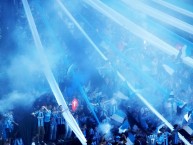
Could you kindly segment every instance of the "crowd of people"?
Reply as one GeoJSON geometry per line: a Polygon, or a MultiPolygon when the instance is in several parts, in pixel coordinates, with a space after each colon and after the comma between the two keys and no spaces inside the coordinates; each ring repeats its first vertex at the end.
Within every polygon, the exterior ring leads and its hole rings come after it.
{"type": "MultiPolygon", "coordinates": [[[[58,41],[62,41],[62,46],[65,44],[67,54],[65,58],[66,64],[63,59],[53,72],[69,108],[87,141],[87,145],[115,145],[134,144],[139,145],[150,144],[167,145],[171,144],[175,145],[184,143],[179,137],[178,132],[182,133],[191,144],[192,142],[192,136],[188,134],[184,127],[190,125],[193,119],[192,108],[192,96],[193,90],[192,75],[192,71],[191,67],[183,63],[183,58],[186,57],[185,48],[185,44],[176,44],[172,45],[180,52],[177,56],[169,56],[145,40],[139,38],[113,22],[102,15],[87,7],[81,6],[80,13],[85,13],[85,20],[79,14],[75,14],[75,16],[83,28],[94,41],[108,59],[107,61],[102,60],[98,54],[84,41],[79,31],[73,23],[68,18],[64,18],[57,9],[57,12],[61,15],[58,17],[53,17],[53,21],[49,23],[64,21],[65,28],[65,34],[57,35],[58,41]],[[151,107],[144,105],[138,95],[140,94],[165,118],[175,127],[173,129],[169,128],[152,112],[151,107]],[[124,79],[128,81],[137,90],[134,92],[129,88],[127,83],[124,79]],[[73,99],[77,99],[76,110],[72,109],[73,103],[73,99]],[[93,22],[91,25],[84,20],[93,22]],[[81,53],[76,53],[79,48],[81,53]],[[121,73],[123,76],[120,80],[121,73]]],[[[57,103],[51,91],[49,91],[38,98],[33,105],[30,114],[32,121],[27,124],[34,123],[33,130],[29,130],[30,144],[34,145],[41,144],[59,144],[71,144],[75,145],[80,143],[66,122],[62,114],[66,111],[63,106],[57,103]]],[[[22,127],[14,118],[14,110],[6,110],[1,115],[1,144],[25,145],[26,139],[22,137],[22,133],[18,128],[22,127]]],[[[43,87],[47,83],[41,75],[38,79],[43,81],[37,85],[43,87]]],[[[33,10],[35,16],[41,20],[41,14],[33,10]]],[[[20,29],[23,32],[28,30],[28,25],[20,29]]],[[[189,57],[192,57],[192,50],[189,50],[189,57]]],[[[36,6],[32,1],[32,8],[36,6]]],[[[50,38],[50,45],[54,41],[50,38]]],[[[42,32],[42,37],[47,34],[42,32]]]]}
{"type": "MultiPolygon", "coordinates": [[[[108,44],[108,42],[101,42],[102,46],[106,47],[106,53],[112,61],[114,57],[116,58],[114,64],[107,62],[100,62],[96,68],[94,78],[90,78],[85,81],[83,75],[85,70],[76,69],[73,77],[71,74],[65,79],[60,82],[62,86],[65,99],[67,101],[69,108],[72,106],[72,99],[77,98],[79,104],[77,110],[71,110],[72,113],[86,139],[88,144],[94,145],[117,144],[172,144],[183,144],[178,135],[177,132],[183,128],[183,126],[189,124],[192,119],[184,119],[184,115],[188,112],[189,116],[191,115],[191,101],[192,85],[190,81],[191,77],[191,69],[185,65],[180,60],[181,56],[175,58],[171,57],[167,57],[161,52],[151,50],[152,45],[143,42],[141,48],[136,50],[138,53],[134,50],[128,47],[126,47],[128,42],[120,42],[124,44],[119,51],[119,49],[110,53],[107,47],[115,47],[108,44]],[[160,127],[163,123],[153,114],[149,108],[144,105],[134,92],[131,91],[126,84],[119,79],[114,68],[118,67],[121,71],[123,67],[124,69],[123,73],[128,72],[130,76],[125,79],[131,80],[132,84],[147,98],[162,115],[174,125],[174,130],[171,130],[165,126],[160,127]],[[92,112],[92,107],[101,124],[110,124],[111,127],[109,132],[105,132],[101,131],[100,126],[92,112]],[[119,110],[122,110],[126,115],[123,122],[117,122],[116,118],[111,117],[119,110]],[[90,104],[86,104],[78,87],[77,88],[77,79],[82,86],[89,100],[90,104]],[[145,75],[135,73],[139,66],[154,82],[152,87],[152,82],[146,82],[150,80],[142,79],[145,75]],[[131,62],[136,58],[140,59],[136,62],[135,67],[130,63],[126,62],[125,57],[131,62]],[[124,131],[120,132],[119,128],[126,120],[128,125],[127,124],[124,131]],[[167,67],[163,67],[166,62],[171,62],[167,66],[171,65],[173,68],[172,73],[167,67]],[[116,57],[114,52],[119,52],[123,57],[116,57]],[[89,105],[93,106],[90,108],[87,106],[89,105]],[[132,77],[136,75],[140,77],[132,77]]],[[[34,104],[33,112],[29,113],[35,118],[34,121],[37,125],[36,131],[31,138],[32,144],[63,144],[68,143],[74,139],[77,139],[70,129],[62,115],[64,111],[63,106],[58,105],[53,95],[46,95],[46,97],[40,97],[34,104]]],[[[14,132],[14,128],[17,128],[18,124],[14,121],[12,111],[10,111],[2,115],[2,142],[9,144],[19,145],[23,144],[22,139],[18,132],[14,132]]],[[[108,36],[109,32],[103,34],[108,36]]],[[[128,39],[124,38],[122,41],[126,41],[128,39]]],[[[191,137],[187,139],[191,142],[191,137]]],[[[90,53],[91,56],[95,54],[90,53]]]]}
{"type": "MultiPolygon", "coordinates": [[[[164,124],[145,106],[141,103],[139,103],[139,98],[138,100],[134,93],[128,100],[123,100],[112,112],[113,102],[103,98],[97,106],[95,101],[91,103],[95,104],[93,106],[100,122],[99,125],[93,115],[85,103],[78,101],[79,103],[77,110],[71,110],[72,102],[68,102],[70,110],[78,124],[83,134],[87,140],[87,144],[96,145],[108,145],[141,144],[183,144],[179,137],[177,133],[183,128],[182,124],[175,124],[172,131],[164,124]],[[126,115],[123,122],[119,122],[111,116],[119,110],[123,110],[126,115]],[[126,120],[127,124],[123,129],[125,131],[120,131],[120,126],[122,126],[126,120]],[[109,124],[111,129],[105,127],[101,128],[100,124],[109,124]]],[[[52,95],[51,95],[41,97],[35,102],[33,112],[30,113],[34,118],[33,122],[36,124],[35,129],[36,130],[31,137],[32,145],[41,144],[59,144],[74,144],[71,142],[75,139],[77,144],[80,144],[77,139],[74,133],[70,129],[62,115],[63,112],[65,111],[61,105],[58,106],[52,95]]],[[[2,140],[1,140],[3,144],[24,145],[23,140],[20,134],[17,129],[18,124],[14,121],[13,111],[11,110],[3,115],[3,119],[2,140]]],[[[190,142],[193,138],[188,138],[190,142]]]]}
{"type": "MultiPolygon", "coordinates": [[[[102,75],[100,71],[97,80],[102,80],[100,85],[96,84],[91,81],[84,85],[84,90],[95,113],[100,123],[99,124],[88,106],[83,98],[76,85],[73,81],[66,80],[63,92],[66,100],[70,110],[87,140],[87,143],[92,145],[119,144],[183,144],[178,135],[177,132],[183,129],[183,126],[190,124],[192,120],[191,115],[191,110],[188,110],[189,120],[185,119],[184,115],[191,104],[187,103],[185,106],[181,107],[175,100],[174,92],[170,92],[167,99],[162,101],[168,105],[164,105],[156,106],[164,117],[170,121],[174,126],[174,130],[170,130],[156,115],[152,113],[150,109],[143,104],[137,96],[138,95],[134,93],[123,83],[121,83],[115,75],[113,79],[108,74],[102,75]],[[111,117],[120,110],[124,112],[125,115],[122,122],[118,122],[115,118],[111,117]],[[78,104],[76,110],[72,110],[72,102],[76,97],[78,104]],[[104,128],[100,129],[100,124],[110,124],[110,129],[104,128]],[[120,127],[127,121],[127,124],[121,132],[120,127]],[[168,104],[172,104],[175,105],[171,108],[168,104]],[[108,132],[103,131],[108,129],[108,132]],[[171,114],[168,114],[171,110],[171,114]]],[[[34,132],[31,137],[32,144],[69,144],[73,140],[77,140],[76,136],[70,129],[62,115],[64,111],[63,106],[58,105],[52,93],[49,93],[42,96],[34,102],[34,106],[33,110],[30,114],[34,118],[33,123],[36,124],[34,132]]],[[[9,144],[19,145],[23,144],[21,135],[17,130],[18,125],[14,119],[14,115],[12,109],[6,113],[2,115],[2,142],[9,144]]],[[[76,73],[79,73],[79,78],[81,75],[81,71],[76,69],[75,78],[77,77],[76,73]]],[[[192,137],[186,138],[191,142],[192,137]]],[[[71,78],[72,80],[76,80],[78,79],[71,78]]],[[[180,94],[183,95],[184,91],[180,94]]],[[[121,115],[117,117],[122,117],[121,115]]]]}

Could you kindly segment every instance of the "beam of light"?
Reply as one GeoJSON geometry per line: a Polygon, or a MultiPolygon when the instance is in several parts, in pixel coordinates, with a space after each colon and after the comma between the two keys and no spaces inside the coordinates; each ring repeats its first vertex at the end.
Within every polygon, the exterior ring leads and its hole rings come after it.
{"type": "Polygon", "coordinates": [[[70,13],[62,3],[60,0],[57,0],[57,2],[60,6],[62,9],[66,14],[78,28],[86,38],[92,45],[95,49],[100,55],[104,60],[107,60],[106,56],[99,50],[101,49],[98,49],[98,48],[86,33],[77,22],[72,16],[70,13]]]}
{"type": "MultiPolygon", "coordinates": [[[[127,84],[128,88],[132,90],[135,94],[136,92],[136,95],[150,110],[161,120],[172,130],[173,130],[173,126],[157,111],[142,95],[138,93],[137,92],[135,88],[131,85],[119,71],[117,71],[117,73],[118,77],[122,80],[126,80],[125,81],[127,84]]],[[[111,16],[112,13],[109,14],[107,9],[104,10],[104,7],[102,9],[101,6],[104,6],[101,2],[97,1],[94,2],[96,2],[99,4],[93,3],[93,1],[89,0],[85,0],[85,2],[101,12],[112,19],[118,21],[114,18],[113,18],[112,14],[111,16]]],[[[179,133],[178,133],[180,138],[185,144],[190,145],[190,143],[179,133]]],[[[115,17],[118,15],[114,15],[114,17],[118,18],[119,17],[115,17]]],[[[124,21],[119,21],[122,22],[124,21]]]]}
{"type": "MultiPolygon", "coordinates": [[[[154,109],[152,105],[151,107],[151,104],[147,101],[145,99],[141,94],[137,93],[136,89],[127,81],[127,85],[132,91],[133,92],[134,92],[139,99],[154,113],[157,117],[165,123],[165,125],[166,125],[171,129],[169,130],[173,130],[174,129],[172,125],[158,112],[155,108],[154,109]]],[[[183,137],[185,136],[182,136],[179,132],[178,134],[180,138],[186,145],[190,145],[190,143],[183,137]]]]}
{"type": "Polygon", "coordinates": [[[47,80],[54,95],[58,103],[59,104],[63,106],[65,110],[64,109],[63,115],[66,121],[77,137],[83,145],[87,145],[86,140],[84,136],[77,123],[70,112],[62,94],[51,70],[48,63],[45,55],[44,54],[44,49],[37,30],[34,19],[31,12],[29,5],[27,0],[22,0],[23,5],[27,18],[33,37],[38,53],[42,64],[44,73],[47,80]]]}
{"type": "MultiPolygon", "coordinates": [[[[155,86],[161,91],[162,91],[165,96],[167,95],[168,97],[168,92],[169,90],[160,85],[161,84],[152,78],[152,77],[145,73],[141,72],[141,68],[133,64],[133,62],[129,61],[127,57],[123,54],[122,54],[120,50],[116,49],[115,46],[112,45],[112,42],[109,42],[108,38],[109,37],[103,34],[100,36],[102,36],[101,38],[97,32],[97,36],[101,39],[99,40],[104,40],[108,41],[110,47],[108,49],[108,47],[105,49],[113,50],[115,54],[121,58],[125,63],[132,67],[136,73],[137,74],[139,74],[148,84],[150,81],[150,86],[155,87],[155,86]]],[[[192,43],[186,40],[185,38],[181,37],[180,36],[158,24],[151,22],[152,25],[157,27],[157,28],[162,30],[160,31],[159,29],[160,34],[164,32],[165,33],[169,34],[171,36],[172,34],[172,37],[167,37],[167,39],[171,40],[176,42],[176,43],[183,40],[184,41],[186,41],[183,43],[189,44],[190,49],[192,47],[193,47],[192,43]],[[177,37],[178,39],[175,38],[177,37]]],[[[89,24],[89,23],[84,17],[83,18],[80,13],[76,13],[76,14],[79,18],[82,17],[84,23],[88,24],[84,27],[86,28],[91,27],[87,30],[93,29],[93,25],[89,24]]],[[[170,75],[173,74],[173,70],[165,65],[164,66],[165,70],[169,70],[166,72],[169,72],[170,75]]],[[[186,59],[186,63],[184,64],[187,64],[187,59],[189,58],[183,58],[184,63],[186,59]]],[[[119,8],[120,8],[118,4],[119,3],[117,3],[113,5],[115,5],[119,8]]],[[[124,10],[123,12],[129,13],[130,12],[131,14],[131,11],[126,11],[124,10]]],[[[189,65],[191,65],[190,62],[189,65]]],[[[95,27],[94,29],[96,29],[95,27]]],[[[119,73],[118,75],[120,75],[119,73]]],[[[123,78],[122,76],[121,78],[123,78]]]]}
{"type": "MultiPolygon", "coordinates": [[[[88,35],[82,28],[70,13],[61,2],[60,0],[57,0],[58,4],[60,5],[62,9],[65,13],[74,23],[86,38],[95,49],[106,62],[107,58],[100,50],[88,35]]],[[[87,95],[83,89],[79,82],[77,82],[78,88],[83,97],[89,108],[93,114],[98,124],[100,124],[100,122],[94,110],[91,105],[90,100],[89,102],[88,97],[87,95]]]]}
{"type": "MultiPolygon", "coordinates": [[[[162,51],[170,55],[174,56],[178,56],[179,52],[178,50],[177,50],[173,47],[160,39],[142,28],[141,27],[136,25],[136,24],[129,20],[125,17],[121,15],[109,7],[103,4],[102,2],[98,1],[84,0],[85,3],[89,4],[89,5],[97,10],[111,19],[118,24],[132,33],[137,36],[144,40],[146,40],[150,43],[157,47],[158,48],[162,51]]],[[[185,57],[181,59],[185,64],[193,68],[193,59],[189,57],[185,57]]]]}
{"type": "Polygon", "coordinates": [[[193,26],[189,24],[174,17],[164,13],[143,3],[139,1],[135,1],[135,3],[132,2],[127,0],[121,0],[127,5],[133,7],[133,8],[138,10],[146,14],[147,14],[152,17],[170,25],[184,31],[188,33],[193,34],[193,26]]]}
{"type": "MultiPolygon", "coordinates": [[[[127,57],[123,54],[122,54],[120,50],[116,49],[115,46],[114,47],[110,41],[109,43],[108,36],[105,35],[100,33],[103,37],[99,36],[98,32],[95,36],[97,35],[100,39],[101,40],[105,40],[107,41],[109,46],[111,47],[109,48],[105,48],[109,50],[109,51],[113,50],[116,55],[120,57],[122,61],[129,65],[134,70],[136,74],[139,74],[142,79],[143,79],[153,87],[155,87],[155,86],[161,90],[164,94],[164,95],[168,95],[168,90],[163,88],[163,87],[150,76],[149,75],[142,72],[141,73],[141,68],[137,66],[134,65],[132,61],[127,58],[129,57],[127,57]]],[[[78,17],[83,19],[83,22],[87,24],[86,27],[84,24],[85,28],[87,28],[89,27],[89,29],[96,29],[83,17],[82,16],[82,15],[78,13],[75,14],[78,16],[78,17]]],[[[125,82],[125,78],[122,75],[117,72],[117,74],[123,82],[124,80],[125,82]]]]}
{"type": "MultiPolygon", "coordinates": [[[[159,113],[147,102],[143,96],[138,93],[137,95],[140,99],[153,113],[159,118],[172,130],[173,130],[173,126],[159,113]]],[[[93,45],[94,44],[94,47],[97,47],[87,34],[86,33],[76,21],[69,12],[70,15],[71,21],[72,19],[75,24],[83,34],[89,38],[89,42],[93,45]]],[[[117,70],[117,74],[120,78],[120,79],[124,81],[125,79],[125,77],[118,71],[117,70]]],[[[183,135],[182,137],[180,133],[179,135],[180,137],[186,144],[190,144],[189,143],[184,137],[183,139],[183,135]]],[[[134,92],[136,92],[134,88],[128,83],[128,80],[127,83],[128,87],[133,89],[134,92]]],[[[107,57],[100,51],[97,52],[100,52],[100,56],[102,54],[103,57],[104,55],[107,61],[107,57]]],[[[100,49],[98,48],[97,48],[98,50],[100,49]]]]}
{"type": "Polygon", "coordinates": [[[114,21],[118,24],[120,25],[135,35],[139,37],[144,40],[148,40],[147,41],[155,46],[164,52],[170,55],[172,55],[177,56],[178,54],[178,50],[177,50],[173,47],[166,43],[160,39],[142,28],[118,13],[109,7],[103,4],[102,2],[98,1],[84,0],[84,2],[90,5],[114,21]]]}
{"type": "Polygon", "coordinates": [[[85,91],[81,85],[79,84],[78,83],[78,88],[85,101],[93,115],[94,115],[94,117],[96,120],[99,125],[100,123],[100,122],[91,104],[85,91]]]}
{"type": "Polygon", "coordinates": [[[143,20],[144,18],[141,18],[141,12],[139,11],[135,11],[131,9],[127,9],[129,8],[123,3],[120,3],[120,1],[117,1],[112,3],[104,1],[103,2],[105,3],[110,7],[117,11],[118,12],[134,22],[138,25],[143,27],[143,28],[151,33],[156,36],[158,37],[167,43],[173,46],[175,44],[179,44],[179,43],[187,45],[188,51],[187,53],[191,53],[190,52],[193,47],[193,43],[183,37],[177,34],[171,30],[165,27],[159,23],[155,22],[154,20],[149,17],[145,17],[145,21],[143,20]],[[144,24],[145,24],[145,28],[144,28],[144,24]],[[148,23],[145,22],[146,20],[148,23]]]}
{"type": "Polygon", "coordinates": [[[86,93],[84,89],[81,85],[81,84],[76,77],[76,74],[73,69],[74,69],[74,65],[73,64],[69,67],[68,72],[69,76],[71,73],[72,77],[74,77],[75,82],[74,82],[76,86],[77,86],[80,93],[84,99],[86,103],[88,106],[88,107],[92,113],[98,124],[100,124],[100,122],[91,104],[86,93]]]}
{"type": "MultiPolygon", "coordinates": [[[[124,78],[126,83],[130,91],[131,90],[146,106],[162,121],[167,127],[168,125],[168,128],[172,131],[174,129],[171,123],[168,122],[167,119],[162,116],[149,102],[139,93],[138,92],[129,82],[129,81],[125,79],[125,78],[121,73],[120,71],[117,71],[117,73],[120,79],[122,79],[123,76],[124,78]]],[[[186,145],[190,145],[190,143],[183,137],[185,136],[182,136],[179,132],[178,134],[180,138],[186,145]]]]}
{"type": "Polygon", "coordinates": [[[126,81],[125,77],[118,71],[116,71],[117,74],[120,79],[124,82],[126,81]]]}
{"type": "Polygon", "coordinates": [[[151,0],[154,1],[156,3],[157,3],[164,6],[177,12],[190,17],[193,18],[193,13],[185,9],[178,7],[163,0],[151,0]]]}

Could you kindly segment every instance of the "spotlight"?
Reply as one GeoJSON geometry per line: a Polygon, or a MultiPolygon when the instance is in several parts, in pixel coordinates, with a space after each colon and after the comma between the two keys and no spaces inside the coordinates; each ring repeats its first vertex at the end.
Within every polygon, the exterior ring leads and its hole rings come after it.
{"type": "Polygon", "coordinates": [[[155,1],[154,2],[169,8],[175,11],[190,17],[193,18],[193,13],[187,10],[176,6],[167,2],[168,1],[158,0],[153,0],[151,1],[155,1]]]}

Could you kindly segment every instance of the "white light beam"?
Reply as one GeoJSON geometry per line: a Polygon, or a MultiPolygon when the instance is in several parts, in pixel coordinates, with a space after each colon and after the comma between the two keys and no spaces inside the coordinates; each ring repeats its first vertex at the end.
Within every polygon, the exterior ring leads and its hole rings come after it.
{"type": "MultiPolygon", "coordinates": [[[[137,36],[144,40],[146,40],[150,43],[157,47],[158,48],[162,51],[170,55],[177,56],[179,52],[178,50],[177,50],[173,47],[157,37],[152,34],[134,23],[111,8],[103,4],[102,2],[98,1],[84,0],[84,2],[88,4],[97,10],[111,19],[118,24],[132,33],[137,36]]],[[[189,57],[184,57],[182,58],[181,58],[184,63],[189,66],[193,68],[193,59],[189,57]]]]}
{"type": "Polygon", "coordinates": [[[116,11],[105,5],[101,2],[100,1],[84,0],[84,2],[90,5],[117,23],[135,35],[139,37],[144,40],[148,40],[147,41],[155,46],[164,52],[170,55],[178,56],[179,51],[177,50],[173,47],[162,40],[155,36],[149,32],[145,30],[131,21],[127,19],[127,18],[116,12],[116,11]]]}
{"type": "MultiPolygon", "coordinates": [[[[166,125],[171,129],[169,130],[171,130],[175,129],[173,127],[161,114],[154,108],[153,107],[141,94],[137,93],[136,89],[127,81],[127,85],[132,91],[133,92],[134,92],[139,99],[154,113],[160,120],[162,120],[165,124],[166,125]]],[[[183,137],[185,136],[182,136],[178,131],[178,134],[181,140],[187,145],[192,145],[183,137]]]]}
{"type": "Polygon", "coordinates": [[[149,15],[150,16],[154,18],[170,25],[184,31],[188,33],[193,34],[193,25],[191,25],[174,17],[164,13],[163,12],[149,6],[143,3],[138,0],[136,0],[133,4],[133,1],[129,0],[121,0],[127,5],[133,7],[133,8],[142,12],[149,15]]]}
{"type": "Polygon", "coordinates": [[[39,36],[35,23],[27,0],[22,0],[22,1],[27,18],[33,37],[38,53],[39,56],[43,67],[43,69],[45,76],[58,103],[59,104],[63,106],[65,110],[63,113],[63,115],[66,121],[77,137],[83,145],[87,145],[86,140],[84,136],[77,123],[70,112],[62,94],[51,70],[48,63],[45,55],[44,54],[44,49],[39,36]]]}
{"type": "Polygon", "coordinates": [[[164,6],[177,12],[190,17],[193,18],[193,13],[187,10],[176,6],[167,2],[168,1],[160,0],[151,0],[154,1],[156,3],[157,3],[164,6]]]}
{"type": "MultiPolygon", "coordinates": [[[[124,80],[127,82],[127,86],[135,93],[136,93],[136,95],[150,110],[161,120],[172,130],[173,130],[173,126],[156,110],[141,94],[137,93],[137,92],[134,88],[125,78],[119,71],[117,71],[117,75],[124,81],[124,80]],[[125,79],[122,79],[123,78],[125,79]]],[[[93,2],[92,0],[84,0],[85,2],[91,6],[107,16],[112,19],[119,24],[121,23],[119,22],[125,22],[123,21],[119,21],[118,19],[120,15],[116,15],[118,14],[112,10],[113,11],[110,11],[111,9],[103,4],[102,2],[98,1],[93,2]],[[113,12],[115,13],[112,13],[113,12]],[[117,18],[114,18],[115,17],[117,18]]],[[[190,145],[190,143],[179,133],[178,133],[180,138],[186,145],[190,145]]],[[[124,26],[125,28],[125,25],[124,26]]]]}
{"type": "Polygon", "coordinates": [[[90,38],[87,34],[77,22],[67,9],[65,7],[60,0],[57,0],[57,2],[60,6],[62,9],[66,14],[72,21],[82,33],[90,43],[101,56],[106,62],[107,59],[106,57],[95,44],[90,38]]]}

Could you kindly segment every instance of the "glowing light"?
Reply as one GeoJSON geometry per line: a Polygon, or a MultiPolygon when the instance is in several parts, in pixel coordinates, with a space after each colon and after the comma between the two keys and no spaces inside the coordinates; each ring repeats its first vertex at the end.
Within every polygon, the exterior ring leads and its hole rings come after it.
{"type": "MultiPolygon", "coordinates": [[[[130,22],[127,20],[121,15],[111,9],[103,4],[102,2],[98,1],[84,0],[84,2],[88,4],[102,13],[116,22],[125,28],[130,28],[130,30],[134,30],[131,28],[135,28],[139,30],[143,31],[143,33],[148,33],[142,29],[136,26],[131,22],[130,22]],[[133,27],[129,27],[129,23],[131,26],[133,27]]],[[[151,111],[161,120],[172,130],[173,130],[173,126],[155,109],[151,105],[141,94],[137,93],[137,92],[133,86],[127,81],[126,80],[128,88],[131,89],[135,94],[136,92],[136,95],[151,111]]],[[[179,133],[178,133],[180,138],[185,144],[190,145],[190,143],[179,133]]],[[[124,78],[122,74],[118,71],[117,70],[117,75],[123,80],[125,80],[121,78],[124,78]]],[[[132,32],[134,33],[139,36],[141,36],[140,35],[133,31],[132,32]]],[[[169,46],[169,47],[173,49],[173,47],[169,46]]],[[[153,38],[155,38],[154,35],[153,38]]]]}
{"type": "Polygon", "coordinates": [[[99,130],[102,134],[106,134],[110,133],[111,128],[112,128],[110,124],[106,123],[102,124],[100,124],[98,128],[99,128],[99,130]]]}
{"type": "MultiPolygon", "coordinates": [[[[164,125],[166,125],[172,130],[173,130],[173,126],[160,114],[157,110],[152,107],[154,106],[151,106],[151,104],[145,100],[145,99],[141,94],[137,93],[136,89],[128,82],[127,83],[128,86],[136,95],[149,109],[161,120],[166,124],[164,125]]],[[[190,145],[190,143],[183,137],[185,136],[182,136],[179,132],[178,134],[180,138],[185,144],[190,145]]]]}
{"type": "MultiPolygon", "coordinates": [[[[97,10],[111,19],[121,26],[142,39],[147,41],[152,44],[158,48],[162,51],[170,55],[177,56],[179,52],[178,50],[177,50],[173,47],[150,33],[129,20],[115,11],[109,7],[103,4],[102,2],[98,1],[84,0],[84,2],[88,4],[97,10]]],[[[193,68],[193,59],[189,57],[185,57],[181,59],[184,61],[183,62],[187,65],[188,65],[193,68]]],[[[193,32],[193,29],[192,30],[193,32]]]]}
{"type": "Polygon", "coordinates": [[[78,101],[75,97],[72,101],[72,111],[76,111],[76,110],[78,106],[78,101]]]}
{"type": "Polygon", "coordinates": [[[175,11],[190,17],[193,18],[193,13],[182,8],[178,7],[163,0],[153,0],[151,1],[155,1],[154,2],[169,8],[175,11]]]}
{"type": "Polygon", "coordinates": [[[123,81],[127,80],[121,75],[119,71],[117,71],[117,74],[122,81],[123,81]]]}
{"type": "Polygon", "coordinates": [[[100,124],[100,122],[92,106],[91,105],[91,104],[86,93],[82,87],[82,85],[81,87],[79,83],[78,85],[79,85],[78,89],[79,87],[79,90],[83,97],[90,110],[94,116],[98,124],[100,124]]]}
{"type": "Polygon", "coordinates": [[[188,33],[193,34],[193,26],[172,16],[171,16],[160,11],[147,5],[142,3],[143,2],[137,1],[134,3],[130,1],[130,2],[127,0],[122,0],[123,2],[129,6],[133,7],[133,8],[141,11],[146,14],[147,14],[152,17],[159,20],[164,22],[165,23],[170,24],[170,25],[175,27],[179,29],[187,32],[188,33]]]}
{"type": "Polygon", "coordinates": [[[72,21],[82,33],[91,44],[100,55],[104,60],[107,60],[106,56],[105,56],[95,44],[87,34],[77,22],[74,18],[70,13],[61,2],[60,0],[57,0],[57,2],[60,6],[62,9],[66,14],[72,21]]]}
{"type": "Polygon", "coordinates": [[[77,137],[83,145],[86,145],[86,140],[84,136],[77,123],[70,112],[62,94],[56,81],[50,68],[45,55],[44,56],[44,51],[43,46],[40,39],[32,14],[28,3],[27,0],[22,0],[22,1],[27,18],[33,37],[38,53],[40,58],[41,58],[43,69],[45,76],[58,103],[59,104],[63,106],[65,111],[64,110],[63,115],[66,121],[77,137]]]}
{"type": "MultiPolygon", "coordinates": [[[[100,122],[91,104],[86,93],[84,89],[81,85],[82,84],[78,81],[79,80],[75,78],[73,79],[77,82],[74,82],[78,88],[80,93],[85,101],[88,107],[94,116],[98,124],[100,124],[100,122]]],[[[72,64],[68,69],[67,74],[72,77],[76,76],[75,72],[74,71],[74,65],[72,64]]]]}
{"type": "Polygon", "coordinates": [[[164,52],[170,55],[172,55],[177,56],[179,51],[162,40],[142,28],[118,13],[114,10],[107,6],[102,3],[103,2],[97,1],[85,0],[83,1],[99,11],[103,14],[105,15],[114,21],[118,24],[126,29],[137,36],[147,41],[155,46],[164,52]]]}

